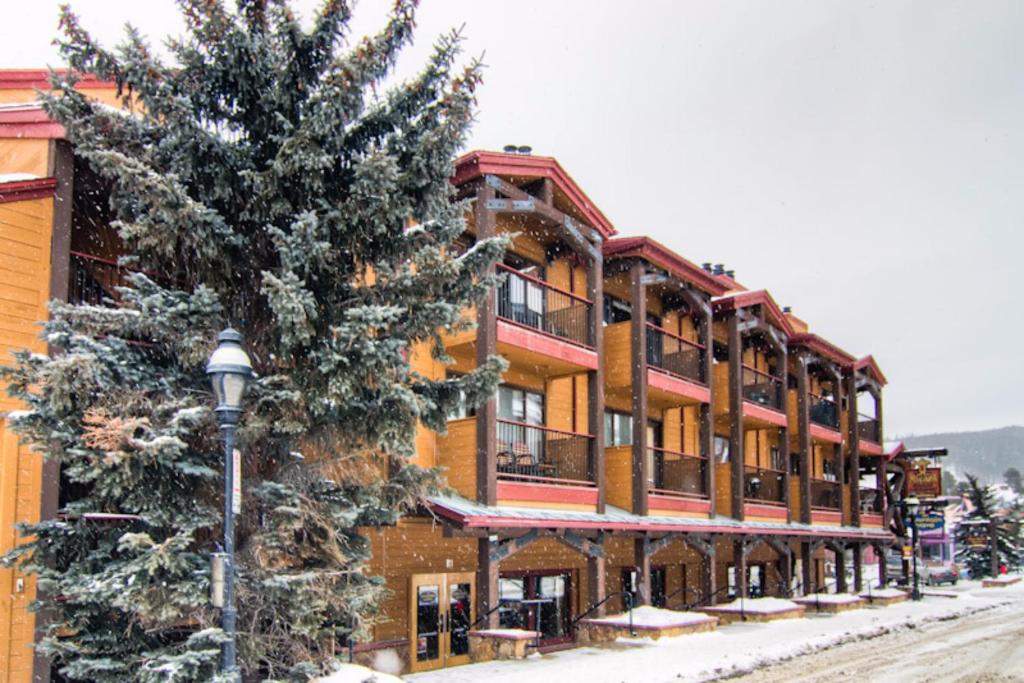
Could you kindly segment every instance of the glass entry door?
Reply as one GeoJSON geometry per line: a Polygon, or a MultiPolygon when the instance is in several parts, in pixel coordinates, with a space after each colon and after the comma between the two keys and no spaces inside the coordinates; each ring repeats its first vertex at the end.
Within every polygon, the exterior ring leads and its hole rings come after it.
{"type": "Polygon", "coordinates": [[[410,593],[410,658],[412,671],[422,671],[469,662],[469,632],[475,618],[475,577],[472,572],[416,575],[411,578],[410,593]]]}

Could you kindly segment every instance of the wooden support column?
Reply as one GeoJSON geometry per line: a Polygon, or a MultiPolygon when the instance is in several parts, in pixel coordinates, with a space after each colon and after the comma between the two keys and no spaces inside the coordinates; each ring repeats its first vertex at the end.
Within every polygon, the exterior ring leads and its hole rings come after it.
{"type": "Polygon", "coordinates": [[[809,542],[800,542],[802,565],[802,582],[804,595],[809,595],[815,592],[816,580],[813,564],[812,553],[813,555],[813,545],[809,542]]]}
{"type": "MultiPolygon", "coordinates": [[[[478,407],[476,415],[477,450],[477,501],[492,506],[497,504],[497,401],[493,395],[478,407]]],[[[476,362],[479,367],[497,352],[497,291],[492,288],[478,305],[477,318],[476,362]]],[[[476,235],[478,240],[492,238],[496,232],[495,212],[487,208],[488,201],[495,198],[495,189],[487,184],[478,189],[474,211],[476,235]]],[[[488,274],[494,274],[494,268],[490,268],[488,274]]]]}
{"type": "MultiPolygon", "coordinates": [[[[476,585],[477,595],[477,615],[481,617],[486,614],[498,604],[499,596],[499,561],[492,558],[492,551],[497,550],[497,543],[491,543],[488,537],[478,538],[478,564],[476,585]]],[[[497,628],[499,624],[497,610],[489,615],[484,623],[484,628],[497,628]]]]}
{"type": "Polygon", "coordinates": [[[637,605],[649,605],[651,598],[651,567],[650,556],[647,547],[649,541],[646,537],[635,539],[634,544],[634,563],[637,574],[637,605]]]}
{"type": "Polygon", "coordinates": [[[808,360],[806,354],[798,354],[797,359],[797,408],[798,438],[800,465],[799,479],[800,501],[799,521],[806,524],[811,524],[811,479],[812,445],[810,434],[810,427],[809,410],[810,396],[808,370],[808,360]]]}
{"type": "Polygon", "coordinates": [[[877,555],[878,574],[880,585],[884,586],[888,581],[886,560],[885,555],[886,547],[880,544],[875,544],[874,548],[877,555]]]}
{"type": "Polygon", "coordinates": [[[730,471],[732,482],[731,493],[732,518],[743,521],[744,517],[744,501],[745,485],[744,468],[745,462],[744,451],[743,408],[742,343],[737,312],[730,312],[727,324],[728,336],[728,358],[730,435],[729,448],[730,471]]]}
{"type": "MultiPolygon", "coordinates": [[[[989,536],[990,558],[990,572],[992,577],[997,579],[1000,575],[999,570],[1000,566],[998,549],[997,524],[995,517],[991,517],[989,521],[989,536]]],[[[918,543],[920,543],[920,532],[918,532],[918,543]]],[[[917,552],[918,548],[914,547],[914,552],[917,552]]]]}
{"type": "MultiPolygon", "coordinates": [[[[710,401],[699,405],[699,452],[705,459],[705,487],[710,503],[710,517],[717,515],[715,488],[714,431],[712,405],[710,401]]],[[[713,321],[711,307],[706,304],[698,323],[698,338],[700,343],[704,345],[704,352],[701,358],[703,379],[709,390],[709,397],[714,396],[713,375],[713,321]]]]}
{"type": "Polygon", "coordinates": [[[735,575],[736,595],[743,598],[748,597],[747,564],[747,554],[748,550],[746,538],[742,537],[733,543],[733,562],[735,575]]]}
{"type": "Polygon", "coordinates": [[[631,326],[632,424],[632,494],[634,515],[648,515],[648,482],[649,478],[647,450],[648,397],[647,370],[646,286],[643,280],[645,269],[643,262],[637,261],[630,267],[631,289],[631,326]]]}
{"type": "Polygon", "coordinates": [[[852,560],[854,576],[854,592],[858,594],[864,590],[863,581],[863,544],[859,542],[852,543],[853,556],[852,560]]]}
{"type": "Polygon", "coordinates": [[[847,592],[845,545],[843,542],[837,542],[832,549],[835,554],[836,590],[837,593],[843,593],[847,592]]]}
{"type": "Polygon", "coordinates": [[[790,547],[788,539],[781,539],[768,536],[765,540],[770,547],[775,551],[778,556],[777,564],[779,577],[782,584],[780,591],[780,597],[788,597],[792,584],[793,565],[792,558],[792,551],[790,547]]]}
{"type": "Polygon", "coordinates": [[[852,371],[847,379],[848,431],[848,437],[850,461],[851,497],[851,517],[852,525],[856,527],[861,526],[860,513],[860,492],[859,488],[860,466],[857,396],[856,377],[856,371],[852,371]]]}
{"type": "Polygon", "coordinates": [[[604,398],[603,295],[603,260],[599,257],[589,259],[587,273],[587,295],[592,303],[590,318],[588,322],[590,338],[600,360],[596,369],[587,372],[588,388],[588,432],[591,436],[590,443],[590,456],[591,470],[598,487],[598,497],[597,512],[604,514],[606,502],[606,493],[604,427],[604,398]]]}
{"type": "MultiPolygon", "coordinates": [[[[606,563],[604,555],[600,556],[588,556],[587,561],[588,593],[588,608],[603,602],[607,594],[606,583],[606,563]]],[[[601,604],[595,612],[596,617],[605,615],[605,605],[601,604]]]]}

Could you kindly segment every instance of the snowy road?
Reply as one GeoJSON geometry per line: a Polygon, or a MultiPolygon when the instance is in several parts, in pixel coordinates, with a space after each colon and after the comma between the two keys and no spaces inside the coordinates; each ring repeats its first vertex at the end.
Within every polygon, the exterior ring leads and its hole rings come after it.
{"type": "Polygon", "coordinates": [[[911,630],[847,644],[793,659],[785,663],[760,669],[753,673],[730,679],[745,683],[832,683],[837,680],[856,680],[880,683],[915,681],[934,683],[995,683],[1024,682],[1024,624],[1018,604],[949,620],[930,623],[911,630]]]}
{"type": "Polygon", "coordinates": [[[607,683],[706,681],[726,678],[753,683],[803,681],[807,683],[842,680],[881,681],[928,681],[958,683],[1024,683],[1024,582],[1008,588],[982,589],[977,583],[964,582],[954,590],[936,591],[921,602],[858,610],[830,616],[820,615],[768,624],[740,623],[720,627],[717,632],[658,640],[622,640],[605,647],[583,647],[529,658],[518,662],[491,662],[408,676],[406,680],[424,683],[519,683],[523,681],[607,683]]]}

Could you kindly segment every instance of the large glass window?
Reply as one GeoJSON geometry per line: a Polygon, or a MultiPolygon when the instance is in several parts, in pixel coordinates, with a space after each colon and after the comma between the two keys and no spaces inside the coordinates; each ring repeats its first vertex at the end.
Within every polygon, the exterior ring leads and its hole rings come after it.
{"type": "Polygon", "coordinates": [[[631,414],[614,411],[605,411],[605,443],[606,447],[624,446],[632,444],[632,421],[631,414]]]}
{"type": "Polygon", "coordinates": [[[544,425],[544,399],[543,394],[516,388],[505,385],[500,385],[498,391],[498,418],[535,425],[544,425]]]}
{"type": "Polygon", "coordinates": [[[571,578],[568,573],[542,571],[523,576],[504,576],[499,579],[499,594],[500,598],[499,619],[502,628],[516,628],[541,632],[541,641],[557,641],[571,637],[571,597],[570,590],[571,578]]]}

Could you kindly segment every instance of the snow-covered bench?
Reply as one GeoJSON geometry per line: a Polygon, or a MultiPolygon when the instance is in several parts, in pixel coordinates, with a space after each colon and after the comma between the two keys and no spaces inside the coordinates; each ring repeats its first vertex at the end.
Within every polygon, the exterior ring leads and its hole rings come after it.
{"type": "Polygon", "coordinates": [[[717,618],[698,612],[683,612],[641,605],[633,610],[632,619],[633,632],[630,631],[630,616],[628,612],[608,616],[583,619],[579,622],[578,637],[580,644],[612,642],[619,638],[638,637],[656,639],[714,630],[718,622],[717,618]]]}

